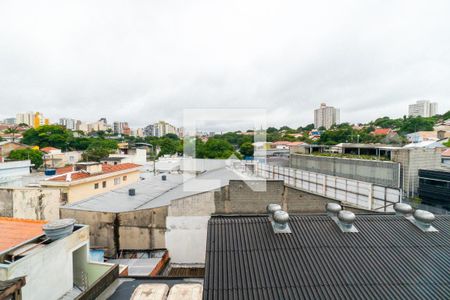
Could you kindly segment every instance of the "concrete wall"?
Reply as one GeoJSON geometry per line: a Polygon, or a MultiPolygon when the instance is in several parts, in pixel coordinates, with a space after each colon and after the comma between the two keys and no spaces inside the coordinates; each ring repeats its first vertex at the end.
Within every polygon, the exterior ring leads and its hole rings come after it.
{"type": "Polygon", "coordinates": [[[210,216],[196,216],[174,217],[168,216],[166,221],[167,225],[166,240],[166,248],[168,249],[171,260],[172,263],[187,264],[204,264],[205,260],[207,232],[207,226],[210,216]]]}
{"type": "Polygon", "coordinates": [[[102,247],[106,248],[105,255],[108,256],[113,256],[115,253],[115,245],[117,241],[115,237],[115,228],[118,221],[116,219],[117,215],[115,213],[99,212],[83,210],[77,210],[66,208],[60,208],[60,214],[61,218],[74,218],[79,223],[89,225],[90,246],[95,247],[102,247]]]}
{"type": "Polygon", "coordinates": [[[168,207],[163,207],[119,213],[119,249],[137,249],[144,250],[146,249],[165,248],[165,237],[166,225],[165,220],[167,215],[168,207]]]}
{"type": "Polygon", "coordinates": [[[144,250],[148,249],[165,248],[165,234],[166,228],[165,219],[167,215],[168,206],[156,208],[119,213],[102,212],[82,210],[77,210],[64,207],[60,208],[61,218],[74,218],[79,223],[85,224],[90,226],[90,243],[92,247],[98,247],[105,248],[105,256],[113,257],[117,254],[117,250],[130,249],[144,250]]]}
{"type": "Polygon", "coordinates": [[[252,181],[234,180],[230,180],[229,185],[228,198],[225,204],[225,213],[266,213],[266,206],[271,203],[281,203],[283,199],[284,185],[283,181],[279,180],[270,180],[264,181],[256,180],[252,181]]]}
{"type": "Polygon", "coordinates": [[[353,159],[334,157],[330,157],[296,154],[292,154],[290,160],[290,167],[324,174],[369,182],[383,186],[400,188],[401,182],[400,178],[401,174],[400,170],[400,166],[398,162],[382,161],[353,159]]]}
{"type": "Polygon", "coordinates": [[[60,205],[64,205],[61,195],[60,189],[40,188],[0,188],[0,216],[19,218],[41,220],[48,220],[50,221],[59,219],[59,209],[60,205]]]}
{"type": "Polygon", "coordinates": [[[409,149],[405,149],[393,150],[391,156],[393,161],[401,163],[402,176],[401,178],[404,194],[408,197],[412,197],[418,194],[417,191],[419,182],[418,171],[420,169],[439,169],[441,166],[441,155],[439,149],[413,148],[409,149]]]}
{"type": "MultiPolygon", "coordinates": [[[[23,300],[32,299],[45,299],[47,300],[58,299],[73,287],[73,258],[72,253],[81,247],[88,244],[88,228],[84,227],[76,231],[71,235],[61,240],[55,241],[9,265],[0,265],[1,273],[0,271],[1,280],[6,280],[21,276],[26,276],[26,285],[22,288],[23,300]]],[[[86,252],[85,258],[88,257],[86,252]]]]}

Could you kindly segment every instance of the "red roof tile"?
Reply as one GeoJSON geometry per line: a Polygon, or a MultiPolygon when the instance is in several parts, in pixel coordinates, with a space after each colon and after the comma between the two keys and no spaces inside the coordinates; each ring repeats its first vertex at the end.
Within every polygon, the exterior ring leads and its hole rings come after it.
{"type": "Polygon", "coordinates": [[[4,251],[41,235],[44,233],[42,227],[47,221],[10,218],[4,217],[0,217],[0,251],[4,251]]]}
{"type": "MultiPolygon", "coordinates": [[[[136,164],[132,163],[125,163],[121,164],[113,165],[102,164],[102,174],[117,172],[129,169],[140,167],[141,165],[136,164]]],[[[79,171],[71,174],[71,181],[73,181],[100,175],[101,174],[91,174],[79,171]]],[[[63,175],[59,176],[49,179],[51,181],[66,181],[66,177],[65,173],[71,172],[72,170],[73,169],[68,169],[68,167],[64,167],[57,170],[57,174],[61,174],[63,175]],[[67,168],[67,169],[59,171],[61,169],[65,169],[63,168],[67,168]],[[64,173],[60,173],[64,171],[66,170],[66,172],[64,173]]]]}
{"type": "Polygon", "coordinates": [[[450,157],[450,149],[448,149],[446,150],[441,153],[441,156],[448,157],[450,157]]]}
{"type": "Polygon", "coordinates": [[[47,153],[53,150],[59,150],[58,148],[50,147],[46,147],[39,149],[43,152],[47,152],[47,153]]]}
{"type": "Polygon", "coordinates": [[[374,136],[375,135],[386,135],[390,133],[391,133],[392,129],[388,128],[378,128],[373,131],[374,136]]]}

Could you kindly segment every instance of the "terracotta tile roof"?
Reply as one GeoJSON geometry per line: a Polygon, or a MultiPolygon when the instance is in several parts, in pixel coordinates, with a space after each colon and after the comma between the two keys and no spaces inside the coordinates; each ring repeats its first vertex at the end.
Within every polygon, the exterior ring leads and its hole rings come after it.
{"type": "Polygon", "coordinates": [[[441,156],[448,157],[450,157],[450,149],[448,149],[446,150],[441,153],[441,156]]]}
{"type": "MultiPolygon", "coordinates": [[[[133,169],[142,166],[137,164],[131,163],[124,163],[122,164],[112,165],[102,164],[102,174],[112,173],[121,171],[129,169],[133,169]]],[[[65,173],[72,172],[72,167],[68,168],[69,167],[65,167],[57,170],[57,174],[63,174],[60,176],[58,176],[48,180],[52,181],[66,181],[66,177],[65,173]],[[59,172],[60,169],[64,169],[60,171],[59,172]],[[64,173],[62,172],[67,171],[64,173]]],[[[71,181],[74,181],[86,178],[101,175],[99,174],[91,174],[79,171],[71,174],[71,181]]]]}
{"type": "Polygon", "coordinates": [[[64,167],[63,167],[56,169],[56,174],[66,174],[64,173],[72,172],[73,170],[73,166],[66,166],[64,167]]]}
{"type": "Polygon", "coordinates": [[[392,132],[392,129],[388,128],[378,128],[373,131],[374,136],[375,135],[386,135],[392,132]]]}
{"type": "Polygon", "coordinates": [[[47,153],[53,150],[59,150],[58,148],[50,147],[46,147],[39,149],[43,152],[47,152],[47,153]]]}
{"type": "Polygon", "coordinates": [[[21,219],[4,217],[0,217],[0,251],[3,251],[18,245],[43,234],[42,226],[48,221],[35,220],[21,219]]]}

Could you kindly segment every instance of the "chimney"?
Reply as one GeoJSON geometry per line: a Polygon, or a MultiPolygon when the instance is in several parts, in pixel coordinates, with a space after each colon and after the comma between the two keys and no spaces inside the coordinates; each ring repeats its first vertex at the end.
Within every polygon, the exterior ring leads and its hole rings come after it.
{"type": "Polygon", "coordinates": [[[280,205],[278,204],[268,204],[266,208],[267,212],[269,216],[269,219],[272,223],[273,219],[273,216],[276,211],[280,211],[282,209],[280,205]]]}
{"type": "Polygon", "coordinates": [[[291,231],[288,223],[289,219],[289,216],[287,212],[280,210],[278,210],[273,213],[273,217],[272,226],[275,234],[286,233],[291,233],[291,231]]]}
{"type": "Polygon", "coordinates": [[[435,216],[433,213],[423,210],[416,210],[413,215],[414,216],[406,219],[408,219],[420,229],[425,232],[437,232],[438,230],[430,224],[435,220],[435,216]]]}
{"type": "Polygon", "coordinates": [[[128,191],[129,196],[135,196],[136,194],[136,193],[134,188],[130,188],[128,191]]]}
{"type": "Polygon", "coordinates": [[[412,207],[408,204],[404,203],[395,203],[394,205],[394,209],[396,213],[396,215],[408,217],[411,216],[411,215],[413,211],[412,207]]]}

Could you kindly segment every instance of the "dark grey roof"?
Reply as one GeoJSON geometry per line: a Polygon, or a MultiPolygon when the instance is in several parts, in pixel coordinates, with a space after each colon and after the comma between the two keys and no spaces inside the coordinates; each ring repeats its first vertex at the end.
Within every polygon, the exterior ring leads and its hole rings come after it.
{"type": "Polygon", "coordinates": [[[210,219],[208,227],[204,290],[203,298],[208,299],[450,299],[450,216],[438,216],[433,224],[440,232],[423,232],[404,217],[393,215],[357,215],[354,223],[359,233],[343,233],[336,223],[326,215],[304,215],[291,217],[290,222],[291,234],[275,234],[266,216],[215,216],[210,219]]]}

